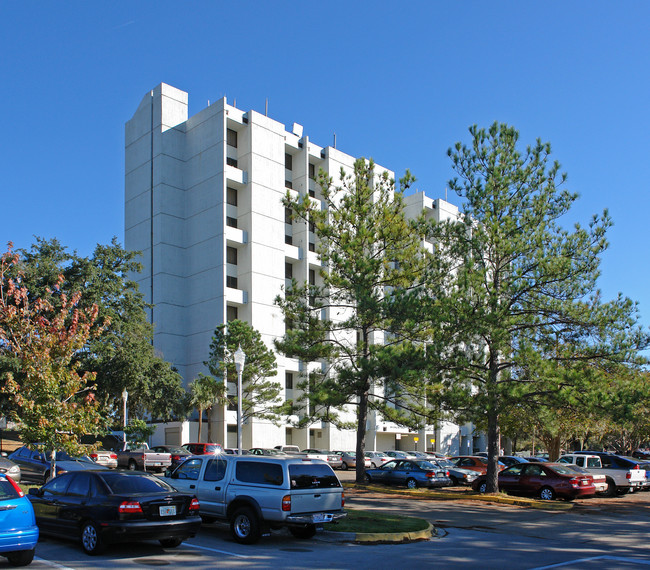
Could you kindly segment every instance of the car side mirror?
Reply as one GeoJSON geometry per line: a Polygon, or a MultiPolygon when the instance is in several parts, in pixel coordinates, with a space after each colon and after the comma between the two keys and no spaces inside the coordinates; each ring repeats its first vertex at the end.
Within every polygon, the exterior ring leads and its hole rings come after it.
{"type": "Polygon", "coordinates": [[[39,496],[39,498],[43,494],[40,488],[34,487],[30,487],[28,491],[29,496],[30,495],[39,496]]]}
{"type": "Polygon", "coordinates": [[[174,478],[172,468],[167,468],[164,473],[164,476],[168,478],[174,478]]]}

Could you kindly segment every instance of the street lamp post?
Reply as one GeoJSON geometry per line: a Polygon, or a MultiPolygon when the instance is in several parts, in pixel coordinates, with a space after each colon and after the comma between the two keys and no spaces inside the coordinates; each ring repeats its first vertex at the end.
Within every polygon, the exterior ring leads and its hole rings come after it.
{"type": "Polygon", "coordinates": [[[234,355],[234,359],[237,375],[237,442],[238,454],[242,456],[242,377],[246,356],[240,345],[234,355]]]}
{"type": "Polygon", "coordinates": [[[125,388],[122,393],[123,405],[123,425],[125,429],[127,425],[127,408],[128,392],[125,388]]]}

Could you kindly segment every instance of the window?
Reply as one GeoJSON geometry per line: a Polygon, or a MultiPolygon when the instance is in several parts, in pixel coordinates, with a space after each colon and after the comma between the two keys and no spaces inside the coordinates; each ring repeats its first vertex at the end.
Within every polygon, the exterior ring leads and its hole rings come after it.
{"type": "Polygon", "coordinates": [[[233,158],[227,157],[226,161],[227,165],[237,168],[238,168],[238,164],[237,160],[233,158]]]}
{"type": "Polygon", "coordinates": [[[309,196],[313,198],[315,198],[315,191],[310,189],[309,192],[309,196]]]}
{"type": "Polygon", "coordinates": [[[292,209],[290,208],[285,208],[285,224],[292,224],[292,209]]]}
{"type": "Polygon", "coordinates": [[[230,227],[236,228],[238,227],[238,223],[237,218],[232,218],[234,217],[227,216],[226,219],[226,225],[230,227]]]}
{"type": "Polygon", "coordinates": [[[218,481],[222,480],[225,474],[227,463],[225,459],[221,458],[210,459],[205,471],[204,478],[205,481],[218,481]]]}
{"type": "Polygon", "coordinates": [[[227,306],[227,322],[230,322],[238,319],[238,308],[234,306],[227,306]]]}
{"type": "Polygon", "coordinates": [[[314,233],[316,228],[315,227],[315,223],[312,221],[310,221],[308,225],[309,227],[309,231],[313,233],[314,233]]]}
{"type": "Polygon", "coordinates": [[[234,289],[238,289],[238,281],[237,277],[231,276],[227,276],[226,279],[226,287],[234,289]]]}
{"type": "Polygon", "coordinates": [[[288,180],[285,180],[285,186],[286,188],[291,189],[293,188],[292,181],[288,180]]]}
{"type": "Polygon", "coordinates": [[[335,474],[332,470],[330,466],[322,463],[314,463],[312,464],[295,464],[289,466],[289,475],[291,482],[291,487],[301,489],[341,487],[341,485],[335,474]]]}
{"type": "Polygon", "coordinates": [[[288,153],[285,153],[285,168],[289,170],[292,170],[292,155],[288,153]]]}
{"type": "Polygon", "coordinates": [[[285,388],[288,389],[293,389],[293,373],[289,372],[285,372],[285,388]]]}
{"type": "Polygon", "coordinates": [[[292,279],[293,277],[293,266],[291,263],[285,262],[285,278],[288,279],[292,279]]]}
{"type": "Polygon", "coordinates": [[[276,463],[264,462],[238,461],[236,467],[236,479],[242,482],[269,485],[282,485],[283,479],[282,466],[276,463]]]}
{"type": "Polygon", "coordinates": [[[200,471],[202,466],[202,459],[192,459],[186,461],[180,465],[174,473],[174,478],[186,480],[198,480],[200,471]]]}
{"type": "Polygon", "coordinates": [[[309,178],[313,180],[315,180],[315,165],[310,163],[309,166],[309,178]]]}
{"type": "Polygon", "coordinates": [[[227,144],[230,146],[237,148],[238,146],[238,136],[237,132],[231,129],[227,129],[227,144]]]}
{"type": "Polygon", "coordinates": [[[227,204],[235,206],[239,205],[238,204],[238,193],[236,189],[229,187],[227,189],[227,204]]]}
{"type": "Polygon", "coordinates": [[[238,258],[237,249],[233,247],[228,246],[227,249],[226,255],[227,259],[227,263],[234,265],[237,265],[238,261],[237,262],[238,258]]]}
{"type": "Polygon", "coordinates": [[[311,242],[309,244],[309,251],[314,252],[315,252],[315,243],[311,242]]]}
{"type": "Polygon", "coordinates": [[[292,245],[293,241],[292,236],[290,235],[285,235],[285,244],[287,244],[292,245]]]}
{"type": "Polygon", "coordinates": [[[309,284],[313,286],[316,283],[315,270],[311,269],[309,271],[309,284]]]}
{"type": "Polygon", "coordinates": [[[67,495],[71,496],[80,497],[86,497],[89,495],[90,485],[90,475],[86,473],[79,473],[75,475],[67,490],[67,495]]]}

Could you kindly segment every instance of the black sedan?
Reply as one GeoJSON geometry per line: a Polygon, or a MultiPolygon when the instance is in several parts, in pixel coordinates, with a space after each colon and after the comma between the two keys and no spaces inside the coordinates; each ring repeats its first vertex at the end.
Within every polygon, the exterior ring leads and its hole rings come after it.
{"type": "Polygon", "coordinates": [[[158,540],[163,547],[172,548],[181,544],[185,539],[195,536],[201,524],[198,499],[193,495],[181,493],[162,480],[152,475],[140,472],[96,470],[71,472],[58,476],[39,489],[31,488],[28,493],[34,509],[37,524],[41,533],[59,537],[80,540],[85,552],[92,555],[99,553],[110,543],[146,540],[158,540]]]}
{"type": "MultiPolygon", "coordinates": [[[[52,455],[51,451],[44,452],[40,450],[32,450],[25,446],[23,446],[12,453],[9,457],[10,460],[19,465],[21,472],[23,481],[32,482],[39,484],[43,484],[47,482],[51,475],[51,463],[52,455]]],[[[101,467],[89,458],[75,458],[62,451],[57,451],[56,456],[56,474],[59,475],[71,471],[90,469],[100,469],[101,467]]]]}
{"type": "Polygon", "coordinates": [[[386,463],[379,468],[375,469],[367,469],[365,473],[365,479],[367,483],[378,483],[404,485],[408,488],[413,489],[419,487],[427,487],[432,488],[449,486],[451,483],[448,472],[431,462],[424,460],[395,459],[386,463]]]}

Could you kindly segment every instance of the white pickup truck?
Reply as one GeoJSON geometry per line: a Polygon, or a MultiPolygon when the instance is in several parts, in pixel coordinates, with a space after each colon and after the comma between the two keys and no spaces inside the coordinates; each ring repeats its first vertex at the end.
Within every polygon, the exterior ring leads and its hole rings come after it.
{"type": "Polygon", "coordinates": [[[559,458],[559,462],[574,464],[584,468],[592,473],[606,475],[607,488],[604,494],[612,496],[638,490],[646,484],[646,473],[644,469],[640,469],[637,464],[619,456],[600,452],[580,453],[566,454],[559,458]]]}

